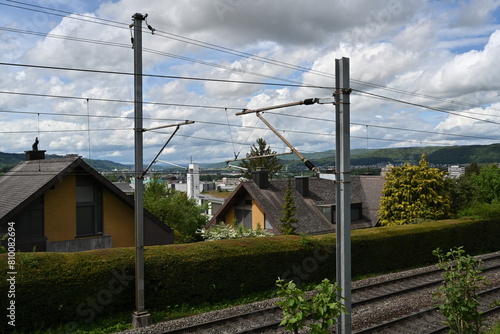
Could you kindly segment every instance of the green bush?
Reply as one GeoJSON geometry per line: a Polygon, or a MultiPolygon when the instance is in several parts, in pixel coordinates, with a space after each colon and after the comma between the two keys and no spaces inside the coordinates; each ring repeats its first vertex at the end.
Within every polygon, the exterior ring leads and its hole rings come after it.
{"type": "Polygon", "coordinates": [[[480,304],[478,294],[480,288],[486,286],[485,277],[480,275],[481,272],[479,268],[483,261],[466,254],[462,247],[458,247],[447,252],[442,251],[439,247],[433,253],[439,260],[437,267],[443,270],[443,283],[434,294],[435,299],[441,302],[438,305],[440,311],[444,316],[446,320],[446,324],[450,329],[449,333],[464,334],[475,334],[482,333],[483,321],[481,314],[479,310],[480,304]]]}
{"type": "Polygon", "coordinates": [[[459,217],[470,217],[478,219],[490,219],[492,220],[500,218],[500,202],[496,202],[491,204],[483,203],[477,203],[468,207],[468,208],[461,210],[458,214],[459,217]]]}
{"type": "MultiPolygon", "coordinates": [[[[237,298],[250,293],[274,289],[277,276],[299,284],[303,282],[320,282],[323,278],[335,279],[335,234],[316,236],[282,236],[213,241],[190,244],[147,247],[145,251],[145,305],[148,310],[164,309],[168,306],[187,304],[213,303],[237,298]]],[[[90,322],[97,318],[120,312],[133,312],[135,307],[134,261],[135,253],[133,248],[122,248],[73,253],[16,253],[16,330],[42,329],[57,324],[67,324],[70,329],[72,322],[90,322]]],[[[431,251],[437,248],[448,249],[462,245],[470,255],[500,250],[500,223],[496,221],[464,220],[460,221],[444,221],[392,227],[383,227],[352,231],[352,277],[411,268],[437,262],[431,251]]],[[[7,306],[7,280],[0,280],[0,307],[5,310],[7,306]]],[[[0,271],[7,273],[7,254],[1,254],[0,259],[0,271]]],[[[0,324],[0,332],[9,329],[5,321],[0,324]]]]}

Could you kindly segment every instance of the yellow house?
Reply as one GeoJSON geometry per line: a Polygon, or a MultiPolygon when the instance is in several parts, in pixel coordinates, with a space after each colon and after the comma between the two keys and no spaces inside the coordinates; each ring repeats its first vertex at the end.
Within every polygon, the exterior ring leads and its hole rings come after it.
{"type": "MultiPolygon", "coordinates": [[[[288,184],[288,179],[269,179],[267,171],[252,172],[252,180],[241,182],[208,223],[206,228],[222,223],[229,224],[241,224],[251,229],[263,228],[275,234],[281,234],[280,227],[283,214],[284,199],[288,184]]],[[[297,232],[311,235],[335,232],[335,182],[326,174],[321,177],[295,177],[291,185],[291,191],[296,209],[295,217],[297,221],[294,225],[297,232]]],[[[371,227],[376,225],[378,221],[377,213],[382,190],[385,179],[379,176],[353,176],[351,180],[351,229],[357,229],[371,227]]]]}
{"type": "MultiPolygon", "coordinates": [[[[134,201],[122,191],[78,157],[44,159],[44,151],[27,151],[27,161],[20,163],[0,178],[0,233],[5,233],[8,226],[13,226],[16,234],[16,250],[32,251],[34,247],[38,251],[52,251],[67,252],[116,247],[130,247],[135,245],[135,228],[134,201]]],[[[173,230],[164,224],[145,209],[144,230],[144,245],[173,244],[173,230]]]]}

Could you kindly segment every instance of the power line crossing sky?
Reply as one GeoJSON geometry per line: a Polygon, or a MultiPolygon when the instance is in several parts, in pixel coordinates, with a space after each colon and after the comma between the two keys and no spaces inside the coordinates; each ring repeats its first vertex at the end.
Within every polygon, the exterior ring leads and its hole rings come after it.
{"type": "MultiPolygon", "coordinates": [[[[17,153],[30,149],[35,137],[40,136],[40,148],[51,154],[75,154],[125,163],[133,162],[133,52],[131,48],[129,23],[134,12],[148,14],[147,23],[156,29],[154,36],[144,25],[143,46],[145,128],[151,128],[178,121],[193,120],[195,124],[183,126],[163,153],[162,159],[176,163],[224,161],[233,157],[235,146],[245,152],[261,136],[276,151],[284,153],[286,146],[253,115],[235,116],[237,111],[333,95],[334,59],[350,57],[352,95],[351,100],[351,148],[487,144],[499,142],[500,70],[496,63],[500,56],[499,0],[476,0],[455,2],[376,0],[372,1],[318,0],[312,5],[301,0],[247,1],[240,0],[150,1],[122,0],[113,2],[97,1],[0,1],[0,69],[0,151],[17,153]]],[[[334,149],[334,107],[330,105],[313,105],[289,108],[266,114],[266,118],[302,153],[334,149]]],[[[145,163],[156,154],[172,130],[167,129],[144,134],[145,163]]]]}

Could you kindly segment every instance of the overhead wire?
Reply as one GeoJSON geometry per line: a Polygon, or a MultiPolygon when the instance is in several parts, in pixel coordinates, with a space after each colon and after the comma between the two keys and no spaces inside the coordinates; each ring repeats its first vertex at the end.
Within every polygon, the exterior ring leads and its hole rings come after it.
{"type": "Polygon", "coordinates": [[[500,122],[497,122],[485,119],[460,114],[451,110],[443,108],[428,106],[422,104],[416,103],[411,102],[385,96],[378,94],[353,89],[353,91],[373,97],[380,99],[409,105],[427,109],[445,113],[452,115],[466,118],[474,120],[493,124],[500,125],[500,122]]]}
{"type": "MultiPolygon", "coordinates": [[[[243,57],[251,58],[294,69],[308,71],[313,74],[313,70],[308,68],[290,64],[251,54],[207,43],[165,32],[159,30],[157,34],[164,37],[170,38],[173,36],[184,42],[188,41],[192,44],[210,48],[219,51],[243,57]],[[170,35],[164,36],[162,34],[170,35]]],[[[457,116],[494,124],[500,124],[500,123],[456,113],[452,110],[441,108],[427,106],[420,104],[380,95],[359,90],[354,90],[361,94],[371,95],[371,97],[383,99],[390,101],[406,104],[446,113],[457,116]]],[[[291,85],[271,83],[260,83],[244,81],[184,77],[170,76],[150,75],[146,74],[143,76],[149,76],[167,78],[224,82],[248,84],[278,85],[283,86],[332,89],[332,87],[317,86],[311,85],[291,85]]],[[[429,98],[438,101],[452,103],[457,101],[451,101],[427,95],[415,93],[357,80],[350,80],[354,83],[367,86],[374,88],[378,88],[403,94],[408,94],[413,96],[429,98]]],[[[84,21],[95,23],[96,17],[52,9],[47,7],[31,5],[35,7],[58,11],[67,14],[79,15],[85,18],[84,21]]],[[[53,69],[88,71],[99,73],[122,74],[133,75],[132,73],[104,71],[98,71],[78,69],[47,67],[41,67],[53,69]]],[[[108,21],[108,25],[115,27],[118,25],[122,28],[126,28],[126,24],[114,21],[102,19],[104,21],[108,21]]],[[[314,74],[328,76],[333,78],[335,75],[324,72],[314,71],[314,74]]],[[[97,41],[86,39],[78,38],[74,38],[75,41],[89,42],[93,43],[97,41]]],[[[127,45],[118,43],[110,44],[106,42],[101,43],[122,47],[127,45]]],[[[215,66],[220,66],[216,64],[199,61],[200,64],[215,66]]],[[[179,56],[182,60],[195,61],[197,60],[186,57],[179,56]]],[[[14,1],[6,0],[10,2],[29,5],[18,1],[14,1]]],[[[220,65],[223,69],[234,70],[234,69],[220,65]]],[[[147,50],[154,53],[163,54],[155,50],[147,50]]],[[[421,132],[421,130],[413,130],[405,129],[408,131],[421,132]]],[[[273,79],[288,80],[280,78],[272,77],[273,79]]],[[[41,11],[48,14],[57,15],[57,14],[41,11]]],[[[163,53],[167,56],[177,56],[174,55],[163,53]]],[[[18,7],[23,9],[34,10],[28,8],[18,7]]],[[[256,74],[247,71],[243,73],[256,74]]],[[[39,67],[32,65],[25,65],[28,66],[39,67]]],[[[19,64],[9,64],[15,66],[19,64]]],[[[456,136],[454,133],[449,135],[456,136]]],[[[375,127],[373,124],[369,126],[375,127]]]]}
{"type": "MultiPolygon", "coordinates": [[[[334,78],[334,74],[322,71],[318,71],[311,68],[285,62],[230,48],[206,42],[172,33],[156,29],[155,34],[159,36],[221,52],[241,57],[254,59],[274,65],[327,77],[334,78]]],[[[31,4],[20,1],[8,0],[4,0],[9,2],[56,12],[68,15],[73,19],[80,19],[87,22],[103,24],[121,28],[128,29],[128,24],[112,20],[71,12],[38,5],[31,4]]],[[[437,101],[472,107],[480,107],[480,106],[459,101],[446,99],[425,94],[413,92],[359,80],[351,79],[352,83],[368,87],[381,89],[402,94],[429,99],[437,101]]],[[[67,17],[67,16],[50,12],[42,11],[36,9],[0,3],[2,5],[14,7],[22,9],[36,11],[52,15],[67,17]]]]}
{"type": "MultiPolygon", "coordinates": [[[[211,62],[191,58],[149,48],[143,48],[144,52],[172,58],[203,65],[226,70],[233,72],[248,74],[264,78],[273,79],[285,82],[297,84],[301,84],[300,82],[276,76],[268,75],[243,69],[236,68],[211,62]]],[[[0,27],[1,32],[2,31],[38,36],[73,41],[108,46],[126,48],[130,48],[129,44],[106,41],[77,37],[38,32],[6,27],[0,27]]]]}
{"type": "MultiPolygon", "coordinates": [[[[291,130],[277,129],[278,131],[299,134],[304,134],[320,136],[334,137],[334,134],[328,133],[323,133],[307,131],[291,130]]],[[[47,133],[81,132],[89,131],[89,129],[74,129],[54,130],[50,130],[41,130],[38,132],[47,133]]],[[[129,131],[133,130],[133,126],[128,128],[110,128],[90,129],[91,132],[110,131],[129,131]]],[[[397,142],[409,142],[411,143],[420,142],[424,141],[416,141],[396,139],[381,138],[371,137],[370,140],[397,142]]],[[[0,131],[0,134],[14,134],[37,133],[35,130],[11,130],[7,131],[0,131]]],[[[186,137],[197,139],[207,140],[226,143],[233,143],[233,141],[229,141],[217,139],[206,138],[184,135],[186,137]]],[[[248,128],[251,130],[250,135],[256,129],[268,131],[272,131],[266,127],[254,127],[239,125],[231,125],[241,128],[248,128]]],[[[227,124],[214,122],[200,121],[197,120],[196,123],[221,126],[227,126],[227,124]]],[[[90,117],[113,118],[122,118],[133,119],[133,117],[121,117],[97,115],[90,115],[90,117]]],[[[244,146],[252,146],[248,143],[248,139],[243,143],[236,143],[242,146],[241,147],[238,153],[242,150],[244,146]]],[[[88,115],[81,114],[77,115],[73,114],[62,114],[65,116],[88,117],[88,115]]],[[[179,121],[178,119],[169,119],[151,118],[156,121],[160,120],[179,121]]],[[[355,138],[366,139],[366,137],[356,136],[351,136],[351,138],[355,138]]],[[[40,113],[40,115],[50,115],[56,113],[40,113]]],[[[19,113],[24,113],[37,114],[36,112],[16,112],[19,113]]],[[[161,131],[156,130],[150,132],[162,133],[166,133],[161,131]]],[[[7,112],[5,111],[0,111],[1,112],[7,112]]]]}
{"type": "MultiPolygon", "coordinates": [[[[460,134],[440,132],[434,131],[424,130],[412,129],[397,127],[386,126],[373,124],[362,123],[352,122],[351,120],[350,125],[369,126],[369,127],[385,129],[394,130],[423,133],[438,135],[454,136],[459,137],[475,139],[494,140],[500,140],[500,136],[496,138],[492,137],[476,136],[460,134]]],[[[290,117],[300,118],[304,119],[315,120],[323,122],[331,122],[335,123],[335,120],[323,118],[318,118],[309,116],[295,115],[283,113],[272,112],[268,111],[267,113],[290,117]]]]}
{"type": "MultiPolygon", "coordinates": [[[[58,98],[65,99],[86,100],[88,99],[92,101],[111,102],[133,104],[134,100],[114,99],[91,97],[84,97],[61,95],[48,94],[34,93],[18,92],[6,91],[0,91],[0,94],[8,94],[17,95],[32,96],[41,97],[58,98]]],[[[241,107],[217,106],[203,105],[187,104],[177,103],[157,102],[149,101],[143,101],[143,104],[154,105],[180,107],[196,108],[215,109],[240,110],[243,108],[241,107]]]]}
{"type": "Polygon", "coordinates": [[[19,5],[8,4],[4,3],[0,3],[0,5],[15,8],[36,12],[55,16],[88,22],[115,27],[126,29],[128,29],[128,24],[124,23],[101,18],[72,12],[61,10],[43,6],[31,4],[23,2],[10,0],[3,0],[10,2],[18,4],[19,5]],[[33,7],[35,8],[22,7],[21,5],[33,7]],[[41,10],[42,9],[50,10],[49,11],[41,10]]]}
{"type": "MultiPolygon", "coordinates": [[[[334,87],[310,85],[280,83],[266,82],[261,82],[238,80],[234,80],[210,78],[192,77],[168,75],[148,74],[143,73],[141,77],[147,77],[167,79],[172,79],[187,80],[207,82],[232,83],[270,86],[274,86],[302,88],[313,88],[330,90],[334,90],[334,87]]],[[[134,73],[129,72],[89,69],[65,67],[43,65],[25,64],[2,62],[0,62],[0,65],[5,66],[13,66],[31,68],[70,71],[91,73],[108,74],[119,75],[134,76],[134,73]]]]}

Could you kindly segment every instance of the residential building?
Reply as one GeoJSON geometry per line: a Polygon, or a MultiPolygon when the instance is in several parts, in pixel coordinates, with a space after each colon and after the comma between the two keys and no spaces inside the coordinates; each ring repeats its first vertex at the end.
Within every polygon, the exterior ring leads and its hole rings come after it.
{"type": "MultiPolygon", "coordinates": [[[[259,171],[252,174],[253,180],[241,182],[231,195],[219,209],[207,225],[207,227],[222,222],[228,224],[237,223],[253,229],[260,227],[267,229],[276,234],[280,234],[280,220],[284,203],[284,197],[287,187],[288,179],[269,179],[267,171],[259,171]]],[[[335,232],[335,182],[331,180],[313,177],[295,177],[292,188],[292,193],[297,210],[295,217],[299,220],[295,227],[297,232],[311,235],[335,232]]],[[[381,194],[385,178],[378,176],[352,176],[351,181],[351,227],[355,229],[371,227],[376,225],[378,221],[378,211],[381,194]]]]}
{"type": "Polygon", "coordinates": [[[453,165],[448,167],[448,171],[450,179],[451,178],[457,178],[463,175],[465,175],[465,169],[467,169],[463,166],[455,165],[453,165]]]}
{"type": "MultiPolygon", "coordinates": [[[[0,179],[0,233],[5,233],[8,222],[15,222],[16,249],[23,251],[59,251],[67,252],[116,247],[131,247],[135,245],[135,227],[134,200],[100,174],[77,156],[45,160],[44,151],[26,151],[27,160],[14,167],[0,179]]],[[[173,230],[164,224],[145,209],[144,216],[144,245],[156,245],[173,243],[173,230]]]]}

